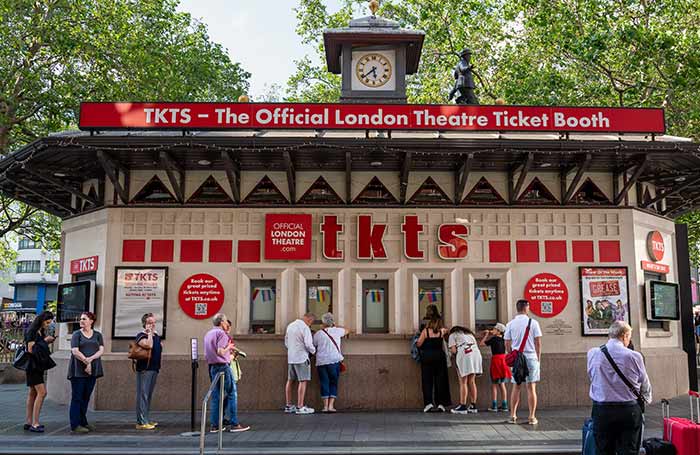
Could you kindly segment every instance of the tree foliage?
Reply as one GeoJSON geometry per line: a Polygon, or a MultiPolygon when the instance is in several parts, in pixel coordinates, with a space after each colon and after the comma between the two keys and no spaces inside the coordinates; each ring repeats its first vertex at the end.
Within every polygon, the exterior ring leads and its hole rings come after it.
{"type": "MultiPolygon", "coordinates": [[[[225,49],[210,40],[205,25],[192,19],[189,14],[176,11],[178,0],[5,0],[0,2],[0,156],[6,155],[21,146],[48,133],[75,126],[81,101],[133,100],[152,101],[221,101],[234,100],[247,90],[249,74],[229,58],[225,49]]],[[[50,244],[58,240],[58,229],[37,231],[31,229],[46,221],[47,215],[3,197],[0,201],[0,235],[13,231],[36,238],[48,234],[50,244]]],[[[50,227],[60,226],[58,221],[48,216],[50,227]]]]}

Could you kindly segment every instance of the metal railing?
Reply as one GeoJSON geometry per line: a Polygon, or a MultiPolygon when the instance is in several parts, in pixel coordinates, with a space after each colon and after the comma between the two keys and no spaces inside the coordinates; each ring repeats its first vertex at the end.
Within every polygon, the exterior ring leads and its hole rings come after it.
{"type": "Polygon", "coordinates": [[[12,363],[16,349],[23,343],[24,329],[20,327],[14,327],[10,328],[0,328],[0,363],[12,363]]]}
{"type": "Polygon", "coordinates": [[[212,394],[218,383],[219,387],[219,403],[218,436],[218,450],[221,451],[223,446],[223,427],[224,405],[224,400],[225,372],[219,372],[215,377],[203,400],[202,405],[201,430],[200,435],[200,455],[204,455],[205,439],[206,433],[207,412],[208,404],[212,394]]]}

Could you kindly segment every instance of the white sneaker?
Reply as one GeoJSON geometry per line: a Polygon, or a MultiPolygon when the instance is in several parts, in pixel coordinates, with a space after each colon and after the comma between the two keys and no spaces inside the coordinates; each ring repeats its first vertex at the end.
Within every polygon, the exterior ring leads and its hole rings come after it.
{"type": "Polygon", "coordinates": [[[434,407],[433,404],[429,404],[424,407],[423,412],[426,413],[430,411],[434,407]]]}
{"type": "Polygon", "coordinates": [[[437,406],[437,409],[441,412],[446,412],[446,410],[444,406],[440,404],[440,405],[437,406]]]}
{"type": "Polygon", "coordinates": [[[284,409],[284,412],[287,413],[296,413],[297,409],[298,408],[294,405],[286,405],[284,409]]]}
{"type": "Polygon", "coordinates": [[[312,414],[316,411],[314,409],[306,406],[303,406],[296,409],[295,413],[298,414],[304,415],[305,414],[312,414]]]}

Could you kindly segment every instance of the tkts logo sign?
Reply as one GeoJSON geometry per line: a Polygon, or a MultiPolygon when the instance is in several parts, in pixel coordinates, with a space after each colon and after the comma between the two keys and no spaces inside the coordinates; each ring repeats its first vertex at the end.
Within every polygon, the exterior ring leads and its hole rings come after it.
{"type": "MultiPolygon", "coordinates": [[[[266,219],[265,244],[265,260],[311,260],[311,243],[312,239],[311,222],[311,215],[301,214],[267,214],[266,219]]],[[[387,224],[373,222],[372,215],[357,215],[357,230],[356,257],[361,260],[388,259],[384,239],[387,229],[387,224]]],[[[437,231],[438,243],[437,252],[439,257],[446,260],[455,260],[466,257],[468,252],[468,244],[466,238],[469,234],[469,229],[464,224],[441,224],[437,231]]],[[[320,227],[322,238],[322,255],[329,260],[344,260],[345,251],[339,246],[339,234],[345,233],[345,224],[339,223],[337,215],[324,215],[320,227]]],[[[426,251],[420,247],[420,238],[426,227],[420,223],[418,215],[406,215],[401,225],[404,255],[409,259],[421,260],[426,258],[426,251]]]]}

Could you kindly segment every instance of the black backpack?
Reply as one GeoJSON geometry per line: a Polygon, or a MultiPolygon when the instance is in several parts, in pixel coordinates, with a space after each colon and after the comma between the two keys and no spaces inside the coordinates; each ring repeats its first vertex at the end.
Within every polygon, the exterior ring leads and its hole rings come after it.
{"type": "Polygon", "coordinates": [[[676,455],[676,450],[672,443],[658,438],[651,438],[643,440],[642,446],[645,450],[647,455],[676,455]]]}

